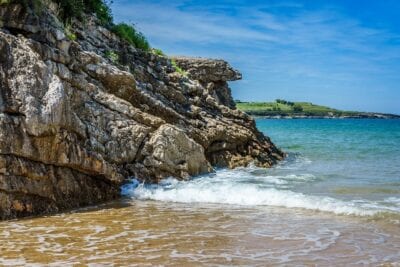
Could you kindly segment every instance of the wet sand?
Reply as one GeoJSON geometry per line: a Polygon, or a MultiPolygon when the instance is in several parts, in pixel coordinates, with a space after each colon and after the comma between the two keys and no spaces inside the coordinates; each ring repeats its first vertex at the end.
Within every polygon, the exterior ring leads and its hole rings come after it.
{"type": "Polygon", "coordinates": [[[388,223],[386,219],[376,220],[364,217],[340,216],[327,213],[295,209],[264,207],[245,207],[229,205],[197,204],[188,204],[124,199],[98,207],[46,217],[0,222],[0,265],[46,264],[55,266],[89,264],[112,265],[163,265],[172,266],[225,265],[241,265],[264,266],[268,264],[303,265],[374,265],[400,262],[400,226],[395,222],[388,223]]]}

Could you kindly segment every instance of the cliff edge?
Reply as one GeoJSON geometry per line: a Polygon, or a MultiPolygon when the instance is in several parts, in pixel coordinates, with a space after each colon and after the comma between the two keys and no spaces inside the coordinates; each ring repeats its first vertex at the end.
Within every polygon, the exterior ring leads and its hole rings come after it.
{"type": "Polygon", "coordinates": [[[272,144],[269,139],[257,130],[253,119],[235,108],[227,82],[240,79],[242,75],[222,60],[179,57],[172,59],[185,73],[178,73],[169,58],[138,50],[98,24],[95,17],[88,16],[84,23],[73,21],[76,40],[68,39],[64,27],[56,15],[54,6],[50,5],[37,13],[18,4],[0,5],[0,218],[5,219],[54,212],[102,202],[119,197],[121,184],[130,176],[149,182],[157,182],[163,178],[171,176],[183,179],[212,171],[213,167],[230,167],[245,166],[253,162],[259,166],[269,167],[282,158],[284,154],[272,144]]]}

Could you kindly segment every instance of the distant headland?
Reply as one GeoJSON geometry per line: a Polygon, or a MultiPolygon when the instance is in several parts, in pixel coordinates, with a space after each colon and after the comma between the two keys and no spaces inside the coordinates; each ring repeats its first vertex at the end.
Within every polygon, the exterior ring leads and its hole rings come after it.
{"type": "Polygon", "coordinates": [[[238,100],[235,101],[238,109],[245,112],[251,116],[273,118],[349,118],[363,119],[367,118],[382,119],[400,119],[400,115],[371,112],[345,111],[332,108],[325,106],[318,105],[308,102],[293,102],[280,99],[276,99],[275,102],[245,102],[238,100]]]}

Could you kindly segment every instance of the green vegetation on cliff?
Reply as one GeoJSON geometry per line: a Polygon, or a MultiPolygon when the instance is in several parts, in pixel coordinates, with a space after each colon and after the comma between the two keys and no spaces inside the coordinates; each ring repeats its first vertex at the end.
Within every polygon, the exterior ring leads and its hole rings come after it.
{"type": "Polygon", "coordinates": [[[121,24],[114,25],[111,27],[111,31],[113,32],[121,38],[137,48],[147,51],[151,50],[150,49],[150,45],[147,40],[145,36],[140,32],[136,30],[133,26],[125,23],[119,23],[121,24]]]}
{"type": "MultiPolygon", "coordinates": [[[[146,37],[132,25],[125,23],[114,24],[110,5],[113,1],[97,0],[51,0],[58,5],[58,15],[65,25],[65,31],[67,36],[71,41],[76,39],[72,25],[72,20],[76,19],[80,21],[85,21],[85,17],[84,14],[92,14],[97,17],[99,24],[107,28],[116,34],[116,35],[130,44],[142,50],[149,51],[151,47],[146,37]]],[[[0,0],[0,5],[16,3],[22,4],[26,8],[33,10],[38,16],[47,1],[39,0],[0,0]]]]}
{"type": "Polygon", "coordinates": [[[74,18],[79,20],[83,20],[83,15],[84,13],[96,15],[101,25],[109,29],[122,39],[126,41],[137,48],[147,51],[149,51],[151,47],[145,36],[132,25],[125,23],[113,24],[113,18],[110,6],[111,0],[110,2],[103,0],[54,0],[54,2],[58,4],[60,8],[60,16],[67,24],[74,18]]]}
{"type": "MultiPolygon", "coordinates": [[[[50,0],[59,6],[58,15],[65,22],[70,22],[74,18],[79,20],[83,20],[83,14],[86,13],[91,14],[95,14],[98,19],[103,26],[107,26],[112,25],[113,21],[113,17],[109,5],[110,4],[103,0],[50,0]]],[[[48,4],[48,0],[0,0],[0,5],[11,4],[15,3],[23,5],[25,8],[29,8],[37,12],[39,12],[43,9],[44,5],[48,4]]]]}
{"type": "Polygon", "coordinates": [[[236,101],[236,107],[240,110],[244,111],[250,115],[257,116],[272,116],[303,117],[397,117],[396,115],[386,114],[372,113],[349,111],[344,111],[324,106],[318,105],[313,104],[309,102],[292,102],[280,99],[278,99],[274,102],[248,102],[236,101]]]}
{"type": "Polygon", "coordinates": [[[83,13],[95,14],[98,19],[103,26],[108,26],[112,24],[113,20],[111,10],[108,3],[103,0],[52,0],[59,5],[60,9],[60,16],[66,21],[73,19],[71,18],[76,18],[81,20],[83,16],[83,13]]]}
{"type": "Polygon", "coordinates": [[[183,76],[187,76],[187,72],[183,70],[183,69],[179,67],[174,59],[172,59],[171,62],[172,67],[174,68],[176,72],[177,72],[183,76]]]}

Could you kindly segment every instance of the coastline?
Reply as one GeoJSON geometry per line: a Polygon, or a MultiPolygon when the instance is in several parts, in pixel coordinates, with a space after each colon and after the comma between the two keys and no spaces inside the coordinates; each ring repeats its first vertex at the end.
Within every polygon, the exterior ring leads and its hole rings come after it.
{"type": "Polygon", "coordinates": [[[381,114],[365,115],[345,116],[318,116],[296,115],[264,115],[266,116],[260,115],[253,115],[250,113],[246,113],[255,119],[308,119],[400,119],[400,115],[388,114],[381,114]]]}
{"type": "Polygon", "coordinates": [[[341,110],[322,105],[314,104],[310,102],[294,102],[278,99],[274,102],[248,102],[236,101],[236,108],[242,111],[253,117],[257,117],[276,119],[400,119],[400,115],[398,114],[384,113],[372,111],[368,112],[364,111],[353,111],[341,110]]]}

